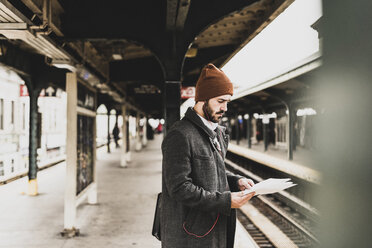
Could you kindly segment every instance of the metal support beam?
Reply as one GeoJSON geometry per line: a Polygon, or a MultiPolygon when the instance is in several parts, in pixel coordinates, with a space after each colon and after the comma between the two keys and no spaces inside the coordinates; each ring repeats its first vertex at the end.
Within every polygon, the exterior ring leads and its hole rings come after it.
{"type": "Polygon", "coordinates": [[[110,109],[107,109],[107,119],[108,117],[107,123],[107,127],[108,125],[107,130],[107,153],[110,153],[111,152],[110,147],[111,138],[110,137],[110,109]]]}
{"type": "Polygon", "coordinates": [[[262,126],[263,124],[263,131],[264,147],[264,148],[265,153],[268,149],[268,144],[269,142],[268,137],[269,139],[268,134],[268,124],[264,124],[263,122],[262,126]]]}
{"type": "Polygon", "coordinates": [[[295,112],[293,107],[290,103],[288,106],[288,143],[287,141],[288,149],[288,160],[293,160],[294,135],[294,124],[295,112]]]}
{"type": "Polygon", "coordinates": [[[142,144],[144,148],[146,146],[148,141],[147,138],[147,126],[148,118],[146,117],[144,117],[145,120],[143,128],[142,144]]]}
{"type": "Polygon", "coordinates": [[[67,117],[66,158],[66,181],[65,186],[64,209],[64,233],[73,236],[78,232],[75,226],[76,222],[76,213],[77,215],[76,206],[77,178],[77,137],[78,133],[77,122],[77,75],[74,73],[67,73],[66,76],[67,109],[67,117]]]}
{"type": "Polygon", "coordinates": [[[249,118],[247,120],[247,134],[248,148],[251,149],[252,143],[251,139],[252,129],[252,120],[253,116],[252,113],[249,113],[249,118]]]}
{"type": "Polygon", "coordinates": [[[165,125],[164,134],[165,136],[167,132],[174,123],[180,119],[180,107],[181,99],[180,92],[181,82],[179,81],[166,81],[164,87],[164,103],[165,109],[164,113],[165,117],[165,125]]]}
{"type": "Polygon", "coordinates": [[[238,115],[236,115],[235,117],[235,121],[236,125],[235,126],[236,130],[235,128],[236,132],[236,142],[238,146],[240,143],[240,125],[238,117],[238,115]]]}
{"type": "Polygon", "coordinates": [[[29,140],[29,168],[28,175],[29,181],[28,194],[35,197],[38,193],[37,178],[37,173],[38,169],[37,164],[37,157],[38,135],[38,107],[37,103],[40,90],[36,90],[31,87],[29,88],[30,106],[30,111],[29,140]]]}
{"type": "MultiPolygon", "coordinates": [[[[119,142],[119,136],[120,132],[119,130],[118,123],[119,111],[116,111],[115,120],[115,124],[114,126],[115,130],[118,130],[117,137],[114,137],[114,138],[115,142],[115,147],[118,148],[120,147],[119,142]]],[[[114,133],[113,131],[113,137],[114,135],[114,133]]],[[[116,136],[116,133],[115,134],[116,136]]]]}
{"type": "Polygon", "coordinates": [[[122,138],[121,155],[120,166],[123,167],[127,167],[127,135],[128,137],[127,128],[127,108],[125,102],[122,106],[122,111],[121,109],[123,122],[122,127],[122,138]]]}
{"type": "Polygon", "coordinates": [[[175,26],[176,30],[182,30],[184,29],[184,25],[186,20],[190,5],[191,1],[192,0],[180,0],[179,3],[178,8],[176,21],[175,26]]]}
{"type": "Polygon", "coordinates": [[[167,6],[166,23],[166,29],[169,30],[174,30],[176,22],[177,12],[177,10],[178,0],[167,0],[167,6]]]}
{"type": "Polygon", "coordinates": [[[287,156],[288,160],[293,160],[293,152],[295,147],[294,142],[295,142],[294,137],[294,123],[296,115],[294,106],[290,100],[286,95],[279,91],[274,89],[265,89],[264,91],[272,97],[277,99],[282,102],[285,107],[287,108],[288,112],[287,133],[287,156]]]}
{"type": "Polygon", "coordinates": [[[126,127],[126,144],[127,142],[126,149],[126,158],[127,162],[131,162],[131,158],[130,145],[130,141],[129,124],[129,115],[125,123],[126,127]]]}
{"type": "Polygon", "coordinates": [[[178,30],[183,30],[184,26],[187,16],[191,2],[191,0],[167,0],[167,8],[166,25],[166,29],[171,31],[178,30]]]}
{"type": "Polygon", "coordinates": [[[142,150],[142,142],[140,134],[140,115],[137,111],[136,122],[136,151],[138,152],[142,150]]]}

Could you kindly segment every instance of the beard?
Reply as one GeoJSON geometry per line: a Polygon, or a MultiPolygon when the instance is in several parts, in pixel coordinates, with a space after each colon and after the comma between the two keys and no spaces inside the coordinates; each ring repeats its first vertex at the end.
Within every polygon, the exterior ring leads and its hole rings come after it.
{"type": "Polygon", "coordinates": [[[211,107],[210,108],[209,101],[206,101],[203,106],[203,109],[204,113],[209,121],[211,121],[215,123],[219,123],[220,119],[221,120],[224,113],[224,111],[223,110],[216,112],[215,113],[211,107]]]}

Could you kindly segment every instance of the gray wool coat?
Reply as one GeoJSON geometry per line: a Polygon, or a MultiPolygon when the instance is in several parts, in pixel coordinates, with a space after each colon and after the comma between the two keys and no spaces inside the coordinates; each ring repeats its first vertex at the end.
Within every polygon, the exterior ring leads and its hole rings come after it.
{"type": "Polygon", "coordinates": [[[234,244],[236,217],[236,210],[231,208],[231,191],[238,191],[238,181],[241,177],[226,171],[224,161],[227,149],[228,139],[224,127],[219,126],[215,132],[206,127],[200,118],[193,109],[189,107],[184,118],[173,125],[164,139],[162,144],[163,162],[162,167],[162,193],[161,226],[162,248],[232,248],[234,244]],[[222,152],[218,151],[213,141],[216,135],[222,148],[222,152]]]}

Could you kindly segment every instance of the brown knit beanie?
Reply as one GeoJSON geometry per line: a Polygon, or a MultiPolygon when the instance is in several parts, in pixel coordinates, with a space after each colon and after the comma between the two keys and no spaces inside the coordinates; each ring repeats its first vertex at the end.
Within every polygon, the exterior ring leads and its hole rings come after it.
{"type": "Polygon", "coordinates": [[[229,79],[222,70],[219,69],[210,63],[203,68],[199,78],[196,85],[195,101],[203,101],[219,96],[228,94],[233,95],[233,85],[229,79]]]}

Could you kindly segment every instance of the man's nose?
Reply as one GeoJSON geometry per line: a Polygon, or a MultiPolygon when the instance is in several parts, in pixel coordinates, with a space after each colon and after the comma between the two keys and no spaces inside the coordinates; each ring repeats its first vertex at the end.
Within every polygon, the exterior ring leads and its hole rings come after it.
{"type": "Polygon", "coordinates": [[[221,106],[221,110],[225,111],[226,112],[228,108],[227,107],[227,103],[225,103],[221,106]]]}

